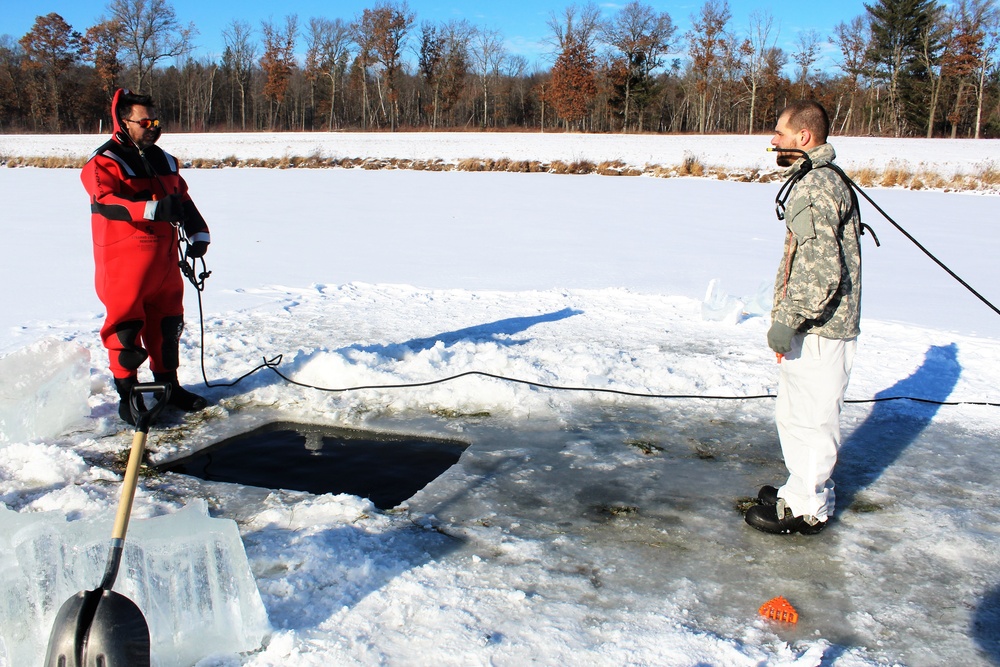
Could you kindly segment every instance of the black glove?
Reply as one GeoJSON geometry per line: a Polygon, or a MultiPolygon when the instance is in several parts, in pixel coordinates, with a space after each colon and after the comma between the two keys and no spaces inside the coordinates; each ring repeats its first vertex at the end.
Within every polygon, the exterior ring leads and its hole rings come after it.
{"type": "Polygon", "coordinates": [[[184,218],[183,203],[180,195],[172,194],[158,200],[154,215],[153,220],[158,221],[179,222],[184,218]]]}
{"type": "Polygon", "coordinates": [[[186,251],[186,257],[195,258],[200,258],[204,256],[207,251],[209,243],[205,241],[196,241],[188,245],[186,251]]]}
{"type": "Polygon", "coordinates": [[[769,346],[774,352],[782,355],[788,353],[791,349],[791,342],[792,338],[796,332],[796,330],[780,322],[773,322],[767,334],[767,341],[769,346]]]}

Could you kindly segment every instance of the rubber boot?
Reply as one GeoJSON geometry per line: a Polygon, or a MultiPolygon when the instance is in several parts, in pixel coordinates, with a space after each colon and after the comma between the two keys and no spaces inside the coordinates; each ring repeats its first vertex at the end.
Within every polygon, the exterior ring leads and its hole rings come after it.
{"type": "Polygon", "coordinates": [[[773,506],[777,504],[778,498],[778,490],[775,486],[765,485],[759,491],[757,498],[760,504],[773,506]]]}
{"type": "MultiPolygon", "coordinates": [[[[114,378],[115,386],[120,398],[119,409],[119,415],[122,420],[133,426],[136,426],[136,420],[131,412],[130,399],[133,387],[138,383],[137,377],[133,376],[125,378],[114,378]]],[[[141,411],[145,411],[145,405],[141,392],[137,397],[137,406],[141,411]]]]}
{"type": "Polygon", "coordinates": [[[185,412],[193,412],[201,410],[208,406],[205,398],[183,388],[179,383],[176,371],[170,372],[154,373],[154,381],[166,384],[170,386],[170,396],[168,400],[168,404],[185,412]]]}

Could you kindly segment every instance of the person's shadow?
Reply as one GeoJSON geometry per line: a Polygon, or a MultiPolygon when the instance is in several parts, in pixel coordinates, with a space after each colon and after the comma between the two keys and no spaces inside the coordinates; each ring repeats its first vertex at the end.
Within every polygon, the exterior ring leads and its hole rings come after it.
{"type": "Polygon", "coordinates": [[[345,349],[400,358],[407,354],[417,353],[429,350],[439,343],[447,348],[463,341],[492,341],[503,347],[510,347],[523,344],[528,341],[510,338],[538,324],[559,321],[583,313],[570,307],[558,311],[530,316],[509,318],[493,322],[476,325],[453,331],[439,333],[429,337],[413,339],[399,343],[362,345],[358,344],[350,346],[345,349]]]}
{"type": "MultiPolygon", "coordinates": [[[[837,506],[848,509],[858,493],[873,484],[919,436],[930,423],[938,411],[940,406],[933,403],[905,400],[878,402],[863,423],[842,444],[835,473],[837,506]]],[[[963,370],[957,360],[957,346],[953,343],[946,346],[932,346],[927,350],[923,364],[911,375],[892,386],[876,394],[876,399],[904,396],[926,399],[930,401],[945,401],[953,390],[963,370]]]]}
{"type": "Polygon", "coordinates": [[[973,614],[971,633],[980,649],[994,665],[1000,665],[1000,588],[994,588],[986,593],[973,614]]]}

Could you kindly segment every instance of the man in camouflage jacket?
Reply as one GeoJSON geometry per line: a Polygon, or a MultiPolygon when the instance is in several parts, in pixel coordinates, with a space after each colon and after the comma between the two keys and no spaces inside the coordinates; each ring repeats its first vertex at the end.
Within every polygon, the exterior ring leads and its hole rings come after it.
{"type": "Polygon", "coordinates": [[[841,440],[839,419],[853,361],[859,329],[861,287],[860,214],[849,183],[829,165],[836,155],[827,138],[829,123],[825,110],[814,101],[795,102],[781,113],[771,142],[778,154],[777,164],[789,167],[787,197],[782,203],[786,231],[784,256],[778,270],[768,343],[781,361],[775,417],[782,452],[789,475],[783,487],[763,486],[758,496],[760,504],[747,511],[746,520],[752,527],[775,534],[816,534],[824,528],[834,509],[834,485],[831,478],[841,440]]]}

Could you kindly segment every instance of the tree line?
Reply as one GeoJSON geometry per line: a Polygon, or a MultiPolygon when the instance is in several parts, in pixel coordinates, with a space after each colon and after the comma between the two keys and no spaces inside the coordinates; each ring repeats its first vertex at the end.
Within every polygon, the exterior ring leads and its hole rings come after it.
{"type": "Polygon", "coordinates": [[[838,24],[830,35],[800,30],[791,53],[777,46],[780,25],[768,10],[753,11],[743,31],[735,30],[727,0],[707,0],[691,17],[691,29],[681,34],[671,15],[634,0],[606,18],[595,4],[572,4],[550,15],[547,28],[552,66],[545,70],[506,50],[502,33],[461,20],[420,21],[404,0],[379,0],[352,19],[313,17],[303,22],[295,14],[256,25],[234,18],[222,32],[224,51],[218,59],[194,56],[195,25],[182,23],[168,0],[111,0],[96,24],[79,33],[55,12],[40,16],[23,37],[0,36],[0,132],[97,132],[108,120],[110,96],[120,86],[152,94],[172,131],[479,129],[729,133],[768,132],[787,101],[814,98],[829,110],[836,134],[907,136],[1000,137],[1000,13],[995,0],[877,0],[865,5],[864,14],[838,24]],[[816,67],[823,48],[839,54],[835,71],[816,67]]]}

